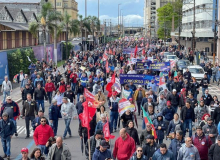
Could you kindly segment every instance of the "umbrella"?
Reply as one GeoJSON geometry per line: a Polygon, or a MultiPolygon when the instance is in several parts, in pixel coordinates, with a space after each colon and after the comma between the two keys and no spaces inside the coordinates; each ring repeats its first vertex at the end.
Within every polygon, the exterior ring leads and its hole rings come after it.
{"type": "Polygon", "coordinates": [[[83,154],[84,148],[83,139],[82,137],[81,140],[81,146],[82,156],[83,154]]]}

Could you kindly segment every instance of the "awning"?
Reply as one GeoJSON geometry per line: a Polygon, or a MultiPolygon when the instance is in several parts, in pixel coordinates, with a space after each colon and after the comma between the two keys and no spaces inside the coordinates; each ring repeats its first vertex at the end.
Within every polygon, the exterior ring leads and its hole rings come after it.
{"type": "MultiPolygon", "coordinates": [[[[7,22],[1,22],[0,20],[0,24],[10,28],[13,30],[18,31],[28,31],[29,29],[29,27],[27,23],[21,23],[7,22]]],[[[5,29],[1,30],[4,31],[4,30],[5,29]]]]}

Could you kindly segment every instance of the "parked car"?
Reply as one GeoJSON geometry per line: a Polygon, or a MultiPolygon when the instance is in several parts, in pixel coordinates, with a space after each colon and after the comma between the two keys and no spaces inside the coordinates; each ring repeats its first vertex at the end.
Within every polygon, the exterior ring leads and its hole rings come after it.
{"type": "Polygon", "coordinates": [[[172,60],[178,60],[178,57],[175,55],[167,55],[165,59],[164,57],[164,61],[167,62],[171,61],[172,60]]]}
{"type": "MultiPolygon", "coordinates": [[[[205,71],[204,70],[201,66],[197,65],[192,65],[194,66],[188,66],[188,68],[191,73],[192,77],[195,77],[197,81],[198,79],[199,81],[203,78],[204,78],[205,71]]],[[[185,73],[186,69],[183,69],[183,73],[185,73]]]]}
{"type": "Polygon", "coordinates": [[[190,64],[189,60],[178,60],[176,64],[178,72],[179,71],[183,71],[183,69],[186,69],[190,64]]]}

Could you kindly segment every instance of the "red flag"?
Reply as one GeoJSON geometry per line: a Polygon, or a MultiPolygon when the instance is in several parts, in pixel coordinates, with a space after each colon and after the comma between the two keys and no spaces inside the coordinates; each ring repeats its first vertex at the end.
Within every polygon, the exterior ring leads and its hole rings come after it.
{"type": "Polygon", "coordinates": [[[95,116],[96,110],[96,108],[89,107],[88,105],[88,101],[87,101],[83,103],[83,107],[84,107],[83,113],[79,114],[79,118],[81,121],[81,123],[82,127],[86,127],[88,132],[88,140],[90,137],[89,131],[90,129],[90,124],[89,126],[91,119],[92,121],[94,114],[95,116]]]}
{"type": "Polygon", "coordinates": [[[134,58],[138,57],[137,56],[137,50],[138,52],[137,44],[134,52],[134,58]]]}
{"type": "Polygon", "coordinates": [[[142,55],[145,55],[145,49],[142,50],[142,55]]]}
{"type": "Polygon", "coordinates": [[[108,61],[106,61],[106,66],[105,64],[106,70],[106,72],[109,73],[110,69],[108,65],[108,61]]]}
{"type": "Polygon", "coordinates": [[[87,98],[94,99],[95,101],[95,97],[88,89],[84,88],[84,96],[87,100],[87,98]]]}
{"type": "Polygon", "coordinates": [[[113,53],[111,49],[109,47],[109,54],[112,55],[113,53]]]}
{"type": "Polygon", "coordinates": [[[115,47],[113,50],[113,55],[115,55],[116,49],[115,47]]]}
{"type": "Polygon", "coordinates": [[[106,90],[110,92],[112,91],[111,86],[112,88],[112,84],[113,86],[115,82],[115,72],[112,76],[111,80],[106,86],[106,90]]]}
{"type": "Polygon", "coordinates": [[[108,117],[107,116],[107,121],[103,126],[104,139],[105,137],[106,141],[109,141],[109,139],[114,139],[115,137],[115,136],[110,134],[109,125],[108,117]]]}
{"type": "Polygon", "coordinates": [[[97,106],[98,106],[103,102],[101,101],[97,101],[95,98],[95,97],[88,89],[84,88],[84,96],[86,99],[88,103],[88,106],[93,108],[97,108],[97,106]]]}

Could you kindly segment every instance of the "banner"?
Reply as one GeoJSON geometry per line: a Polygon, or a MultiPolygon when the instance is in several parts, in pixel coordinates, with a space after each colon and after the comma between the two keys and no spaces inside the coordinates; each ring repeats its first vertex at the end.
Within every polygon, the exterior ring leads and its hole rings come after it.
{"type": "Polygon", "coordinates": [[[120,101],[119,99],[118,106],[119,106],[118,111],[121,117],[122,115],[122,114],[126,112],[127,110],[131,110],[129,111],[134,112],[135,110],[135,106],[134,105],[130,103],[130,101],[124,98],[123,97],[120,101]]]}
{"type": "Polygon", "coordinates": [[[4,80],[4,77],[7,76],[9,76],[8,63],[7,52],[0,52],[1,59],[0,60],[0,83],[1,85],[4,80]]]}
{"type": "Polygon", "coordinates": [[[159,76],[146,75],[140,74],[120,74],[120,84],[126,84],[131,82],[132,80],[134,84],[146,85],[153,79],[155,79],[155,82],[158,87],[159,85],[159,76]]]}
{"type": "Polygon", "coordinates": [[[149,61],[147,62],[137,62],[136,65],[136,69],[134,70],[140,70],[151,69],[153,71],[169,71],[170,69],[170,62],[163,62],[159,63],[155,62],[153,63],[149,61]]]}

